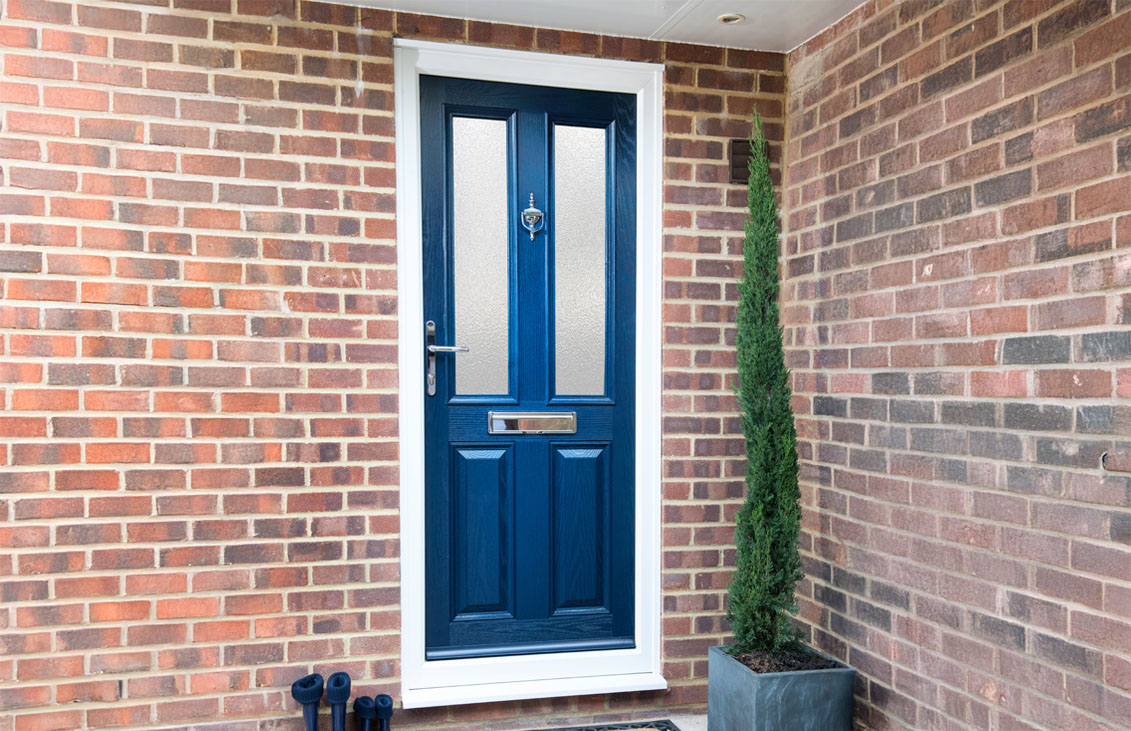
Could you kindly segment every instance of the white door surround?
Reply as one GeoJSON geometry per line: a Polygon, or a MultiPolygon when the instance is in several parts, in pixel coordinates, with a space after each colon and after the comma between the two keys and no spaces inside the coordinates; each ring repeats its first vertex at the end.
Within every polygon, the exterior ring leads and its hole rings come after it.
{"type": "Polygon", "coordinates": [[[399,39],[394,39],[397,205],[401,578],[401,695],[406,708],[660,689],[668,687],[661,673],[661,495],[662,171],[662,65],[399,39]],[[635,648],[629,649],[434,661],[425,661],[424,622],[425,590],[424,557],[424,333],[423,322],[419,78],[421,74],[635,94],[637,102],[636,428],[635,449],[635,648]]]}

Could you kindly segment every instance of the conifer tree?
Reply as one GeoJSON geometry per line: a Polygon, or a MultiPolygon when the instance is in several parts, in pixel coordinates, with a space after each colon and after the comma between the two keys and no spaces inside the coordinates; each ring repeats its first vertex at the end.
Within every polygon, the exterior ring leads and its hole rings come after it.
{"type": "Polygon", "coordinates": [[[736,537],[737,554],[736,569],[730,586],[727,616],[733,630],[732,655],[759,651],[777,654],[798,649],[798,636],[789,615],[797,609],[794,597],[795,585],[802,575],[798,545],[800,514],[795,426],[790,404],[791,388],[785,360],[778,297],[779,224],[777,203],[770,172],[762,119],[755,113],[751,143],[748,189],[748,215],[745,226],[743,275],[739,287],[737,318],[737,394],[746,446],[745,501],[737,514],[736,537]]]}

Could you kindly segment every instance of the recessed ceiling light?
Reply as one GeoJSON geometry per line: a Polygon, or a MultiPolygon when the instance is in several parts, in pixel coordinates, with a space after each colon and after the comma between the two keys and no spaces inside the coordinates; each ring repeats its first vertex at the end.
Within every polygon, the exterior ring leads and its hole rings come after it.
{"type": "Polygon", "coordinates": [[[737,13],[726,13],[717,17],[717,21],[722,24],[727,25],[735,25],[743,22],[747,19],[744,15],[737,13]]]}

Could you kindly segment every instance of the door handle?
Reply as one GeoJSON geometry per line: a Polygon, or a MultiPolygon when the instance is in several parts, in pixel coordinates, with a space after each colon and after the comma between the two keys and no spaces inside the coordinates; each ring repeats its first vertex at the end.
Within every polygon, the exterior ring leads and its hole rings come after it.
{"type": "Polygon", "coordinates": [[[436,334],[436,323],[430,319],[426,324],[426,391],[428,396],[434,396],[436,392],[436,353],[452,353],[469,352],[469,346],[443,346],[435,344],[436,334]]]}

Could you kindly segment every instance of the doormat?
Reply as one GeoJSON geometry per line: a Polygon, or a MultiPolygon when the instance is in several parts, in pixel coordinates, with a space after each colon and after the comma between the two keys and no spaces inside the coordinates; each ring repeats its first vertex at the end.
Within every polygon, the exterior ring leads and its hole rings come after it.
{"type": "Polygon", "coordinates": [[[660,721],[626,723],[575,727],[548,730],[551,731],[618,731],[631,729],[641,731],[681,731],[671,720],[658,720],[660,721]]]}

